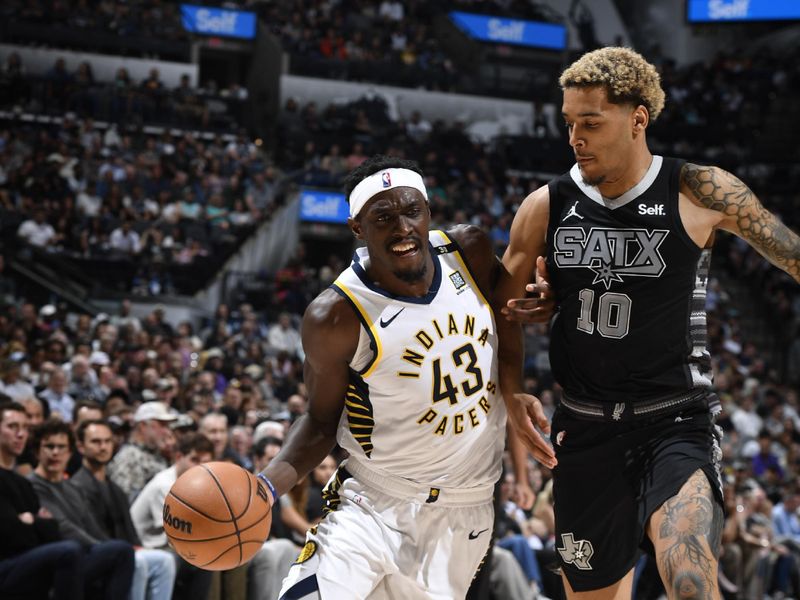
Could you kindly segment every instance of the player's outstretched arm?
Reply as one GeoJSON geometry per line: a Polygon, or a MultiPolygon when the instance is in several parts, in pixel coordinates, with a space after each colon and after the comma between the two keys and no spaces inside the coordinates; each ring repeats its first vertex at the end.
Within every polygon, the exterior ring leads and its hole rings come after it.
{"type": "Polygon", "coordinates": [[[499,268],[494,288],[493,301],[496,310],[499,339],[499,359],[500,385],[509,415],[509,422],[519,439],[538,461],[552,468],[557,463],[553,449],[535,428],[534,424],[546,434],[550,432],[550,426],[538,398],[523,392],[522,381],[523,347],[521,323],[536,322],[548,319],[552,314],[552,302],[547,308],[539,304],[540,297],[525,298],[525,290],[534,274],[537,257],[544,255],[549,204],[549,194],[546,185],[528,196],[516,214],[512,225],[510,242],[499,268]]]}
{"type": "MultiPolygon", "coordinates": [[[[535,397],[521,393],[522,359],[523,352],[521,327],[518,322],[504,319],[499,315],[497,291],[507,285],[508,273],[495,255],[491,241],[484,231],[474,226],[458,226],[447,232],[461,247],[477,284],[495,311],[498,340],[498,358],[500,385],[509,417],[509,444],[515,468],[515,475],[522,486],[529,486],[526,465],[525,447],[539,461],[550,466],[554,465],[555,458],[551,447],[534,428],[531,418],[546,432],[550,426],[541,408],[541,404],[535,397]]],[[[533,500],[531,491],[529,501],[533,500]]]]}
{"type": "Polygon", "coordinates": [[[546,248],[546,236],[549,217],[549,190],[547,186],[542,186],[527,197],[516,214],[512,224],[510,242],[503,257],[503,264],[511,276],[510,284],[503,291],[505,298],[500,311],[504,317],[521,323],[539,323],[548,322],[554,312],[554,295],[550,286],[544,260],[546,248]],[[533,294],[526,297],[526,292],[533,294]]]}
{"type": "Polygon", "coordinates": [[[800,237],[783,224],[777,217],[766,209],[749,187],[734,175],[718,167],[697,165],[688,163],[683,166],[681,177],[681,192],[697,205],[716,212],[721,216],[716,227],[735,234],[745,240],[774,265],[785,271],[800,283],[800,237]]]}
{"type": "Polygon", "coordinates": [[[299,479],[319,464],[335,445],[337,428],[344,405],[344,401],[349,379],[349,364],[357,346],[360,326],[354,311],[344,299],[330,289],[319,295],[309,306],[304,316],[302,330],[302,341],[306,356],[304,364],[304,380],[309,394],[309,406],[307,414],[300,418],[290,431],[287,441],[281,451],[263,472],[274,486],[279,496],[291,489],[299,479]]]}

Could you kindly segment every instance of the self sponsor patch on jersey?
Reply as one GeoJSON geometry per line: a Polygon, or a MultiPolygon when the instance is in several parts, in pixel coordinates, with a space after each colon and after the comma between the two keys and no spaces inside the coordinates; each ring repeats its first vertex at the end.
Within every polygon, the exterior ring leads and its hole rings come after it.
{"type": "Polygon", "coordinates": [[[308,541],[305,545],[296,559],[295,564],[301,564],[311,559],[317,550],[317,543],[313,541],[308,541]]]}
{"type": "Polygon", "coordinates": [[[463,277],[459,271],[456,271],[449,275],[449,277],[456,289],[460,289],[466,285],[466,282],[463,277]]]}

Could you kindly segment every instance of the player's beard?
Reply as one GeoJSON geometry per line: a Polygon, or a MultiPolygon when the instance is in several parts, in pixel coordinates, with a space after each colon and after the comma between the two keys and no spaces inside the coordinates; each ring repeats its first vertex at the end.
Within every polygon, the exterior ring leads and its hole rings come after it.
{"type": "Polygon", "coordinates": [[[588,178],[588,177],[582,174],[582,179],[585,184],[592,187],[596,187],[605,182],[607,176],[603,175],[599,175],[592,178],[588,178]]]}
{"type": "Polygon", "coordinates": [[[423,264],[419,269],[411,270],[402,270],[394,271],[394,275],[403,282],[412,284],[417,282],[423,280],[427,271],[427,264],[423,264]]]}

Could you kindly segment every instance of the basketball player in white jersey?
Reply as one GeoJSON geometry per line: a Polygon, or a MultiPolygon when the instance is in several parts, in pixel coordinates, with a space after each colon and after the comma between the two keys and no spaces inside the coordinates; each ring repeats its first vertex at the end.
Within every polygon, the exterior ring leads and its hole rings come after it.
{"type": "MultiPolygon", "coordinates": [[[[386,598],[451,600],[463,598],[490,544],[494,519],[492,495],[500,474],[506,429],[506,409],[499,389],[498,327],[519,336],[518,325],[496,322],[487,294],[502,270],[487,236],[477,228],[461,226],[447,232],[429,231],[430,215],[424,182],[414,162],[376,155],[353,172],[346,183],[352,232],[367,246],[358,250],[349,268],[308,306],[301,331],[306,355],[304,375],[310,398],[308,414],[295,425],[283,450],[260,476],[276,499],[325,457],[337,441],[349,454],[324,491],[328,514],[308,535],[306,544],[282,587],[281,599],[357,600],[386,598]]],[[[513,446],[518,477],[527,486],[523,445],[513,446]]],[[[553,464],[553,452],[540,436],[536,456],[553,464]]],[[[541,424],[548,422],[541,411],[532,415],[541,424]]],[[[527,414],[513,417],[530,425],[527,414]]]]}

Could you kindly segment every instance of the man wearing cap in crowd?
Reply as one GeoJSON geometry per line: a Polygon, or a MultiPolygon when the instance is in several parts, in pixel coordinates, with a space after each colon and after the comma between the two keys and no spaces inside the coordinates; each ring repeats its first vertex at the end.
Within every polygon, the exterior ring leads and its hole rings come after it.
{"type": "Polygon", "coordinates": [[[98,350],[94,350],[91,354],[89,358],[89,363],[94,369],[98,369],[99,367],[106,366],[110,365],[110,360],[109,356],[106,352],[98,350]]]}
{"type": "Polygon", "coordinates": [[[139,406],[134,415],[134,427],[128,443],[123,445],[108,465],[108,474],[111,480],[124,491],[131,503],[152,477],[169,466],[167,462],[160,454],[161,449],[171,444],[173,435],[168,425],[177,419],[177,415],[171,413],[166,405],[160,402],[145,402],[139,406]]]}

